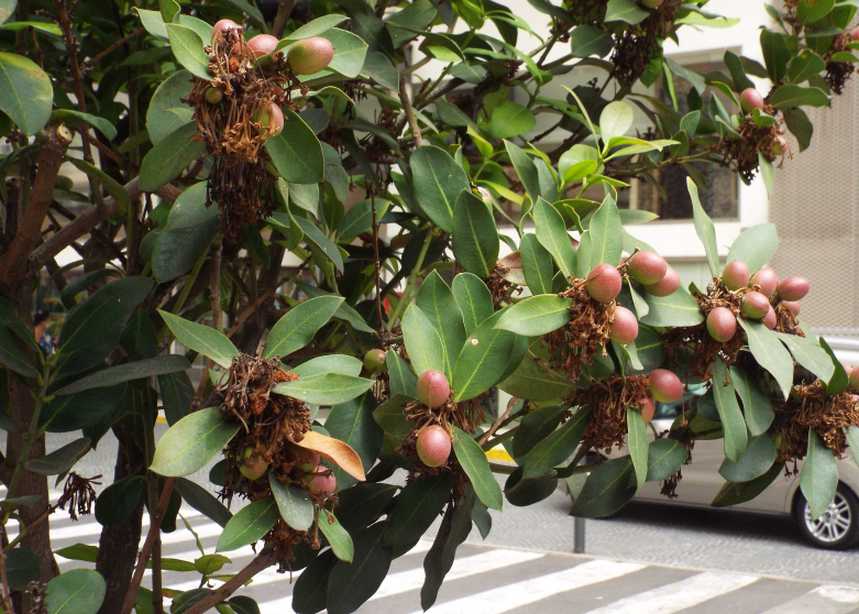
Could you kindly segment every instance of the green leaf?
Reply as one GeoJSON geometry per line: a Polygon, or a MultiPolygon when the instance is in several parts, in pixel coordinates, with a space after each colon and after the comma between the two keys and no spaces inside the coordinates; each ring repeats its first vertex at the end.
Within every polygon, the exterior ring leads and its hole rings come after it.
{"type": "Polygon", "coordinates": [[[748,446],[748,434],[747,427],[738,403],[736,393],[730,378],[728,368],[722,359],[718,358],[713,362],[712,373],[712,386],[715,403],[724,431],[724,448],[726,457],[732,461],[737,462],[748,446]]]}
{"type": "Polygon", "coordinates": [[[719,256],[716,241],[716,237],[715,228],[712,221],[705,211],[700,201],[697,186],[691,177],[687,177],[687,186],[692,204],[693,212],[693,219],[696,232],[704,247],[707,261],[712,275],[716,276],[720,274],[719,256]]]}
{"type": "Polygon", "coordinates": [[[194,562],[193,566],[193,570],[196,571],[205,576],[210,576],[216,573],[220,570],[227,564],[232,561],[224,555],[214,554],[199,556],[194,562]]]}
{"type": "Polygon", "coordinates": [[[239,430],[240,426],[227,421],[220,408],[210,407],[193,412],[180,420],[166,431],[157,444],[150,470],[164,476],[180,477],[194,473],[206,465],[214,456],[220,452],[239,430]]]}
{"type": "Polygon", "coordinates": [[[6,569],[7,579],[10,589],[17,591],[23,591],[31,581],[38,580],[40,569],[40,559],[33,551],[25,547],[18,547],[6,551],[6,569]]]}
{"type": "Polygon", "coordinates": [[[465,270],[486,279],[494,269],[498,258],[499,241],[494,218],[486,204],[469,190],[464,190],[459,196],[455,205],[454,216],[453,249],[457,261],[465,270]]]}
{"type": "Polygon", "coordinates": [[[826,447],[814,429],[809,428],[808,435],[808,445],[805,459],[800,470],[800,486],[802,493],[808,502],[810,511],[813,518],[818,518],[825,512],[835,496],[838,484],[838,476],[837,461],[832,451],[826,447]]]}
{"type": "Polygon", "coordinates": [[[158,376],[158,388],[161,395],[163,407],[168,424],[172,425],[187,414],[190,410],[194,392],[193,386],[187,372],[176,372],[171,374],[158,376]]]}
{"type": "Polygon", "coordinates": [[[233,516],[224,528],[217,541],[216,552],[230,551],[255,542],[262,538],[274,525],[278,518],[278,510],[273,497],[267,497],[251,503],[243,508],[233,516]]]}
{"type": "Polygon", "coordinates": [[[515,170],[527,193],[534,203],[540,195],[540,185],[537,170],[532,160],[525,152],[525,151],[513,143],[505,140],[504,143],[506,151],[515,170]]]}
{"type": "Polygon", "coordinates": [[[288,355],[306,346],[323,326],[328,322],[344,300],[342,297],[327,295],[309,299],[289,309],[285,315],[280,318],[272,328],[266,343],[264,355],[267,358],[274,358],[288,355]]]}
{"type": "Polygon", "coordinates": [[[778,237],[775,225],[770,223],[756,225],[743,230],[731,246],[727,258],[728,263],[734,260],[743,262],[748,266],[750,273],[755,273],[771,260],[778,246],[778,237]]]}
{"type": "Polygon", "coordinates": [[[412,154],[409,162],[413,177],[415,195],[421,208],[433,222],[447,232],[454,232],[454,205],[462,192],[469,190],[469,181],[462,167],[444,150],[435,146],[423,146],[416,149],[412,154]]]}
{"type": "Polygon", "coordinates": [[[324,180],[324,158],[321,144],[313,131],[301,117],[290,109],[284,109],[285,120],[282,132],[266,141],[265,148],[279,175],[290,184],[314,184],[324,180]]]}
{"type": "Polygon", "coordinates": [[[612,515],[622,508],[632,498],[636,490],[636,479],[634,467],[629,456],[624,456],[601,463],[590,473],[579,495],[575,500],[571,511],[572,515],[583,517],[604,517],[612,515]]]}
{"type": "Polygon", "coordinates": [[[166,224],[158,233],[151,259],[153,273],[159,283],[170,281],[191,271],[194,265],[208,249],[217,232],[219,221],[219,210],[217,205],[207,206],[207,182],[203,181],[192,185],[184,190],[175,201],[170,209],[166,224]]]}
{"type": "Polygon", "coordinates": [[[166,23],[165,27],[172,52],[177,61],[194,76],[207,81],[211,79],[208,69],[209,58],[203,48],[203,42],[195,30],[187,26],[174,23],[166,23]]]}
{"type": "Polygon", "coordinates": [[[498,384],[499,388],[512,396],[533,401],[549,401],[567,398],[573,389],[573,385],[566,376],[550,369],[526,355],[515,371],[498,384]]]}
{"type": "Polygon", "coordinates": [[[679,470],[689,457],[689,450],[677,440],[666,438],[662,438],[651,443],[648,458],[647,481],[660,481],[667,478],[679,470]]]}
{"type": "Polygon", "coordinates": [[[353,79],[359,76],[363,68],[368,48],[368,44],[356,34],[339,28],[333,28],[321,35],[331,41],[335,51],[334,56],[326,71],[333,71],[349,79],[353,79]]]}
{"type": "Polygon", "coordinates": [[[751,439],[747,448],[735,462],[725,458],[718,472],[727,480],[731,482],[748,482],[765,474],[772,466],[776,459],[777,449],[770,436],[765,434],[751,439]]]}
{"type": "Polygon", "coordinates": [[[0,24],[4,23],[14,12],[17,4],[17,0],[0,0],[0,24]]]}
{"type": "Polygon", "coordinates": [[[634,25],[639,23],[648,17],[650,13],[642,9],[632,0],[609,0],[606,9],[605,22],[622,21],[634,25]]]}
{"type": "Polygon", "coordinates": [[[729,482],[725,483],[715,497],[711,504],[716,507],[722,507],[735,505],[749,501],[755,498],[763,492],[782,472],[783,463],[776,463],[763,475],[748,482],[743,482],[737,483],[729,482]]]}
{"type": "Polygon", "coordinates": [[[704,317],[694,297],[686,289],[681,288],[666,297],[658,297],[647,293],[645,297],[648,307],[648,314],[641,318],[641,322],[648,325],[658,327],[677,327],[694,326],[704,321],[704,317]]]}
{"type": "Polygon", "coordinates": [[[805,337],[777,332],[776,335],[789,350],[796,362],[825,382],[829,382],[835,373],[835,365],[827,351],[822,347],[814,337],[805,337]]]}
{"type": "Polygon", "coordinates": [[[103,526],[109,526],[129,521],[134,511],[143,500],[146,487],[144,477],[140,475],[133,475],[116,481],[100,492],[96,502],[95,511],[96,520],[103,526]]]}
{"type": "Polygon", "coordinates": [[[184,356],[174,355],[164,355],[113,366],[78,379],[54,392],[57,395],[68,395],[95,388],[101,388],[110,387],[120,383],[147,378],[154,376],[183,371],[190,368],[190,364],[184,356]]]}
{"type": "Polygon", "coordinates": [[[585,58],[594,55],[601,58],[607,55],[611,50],[613,46],[612,38],[610,33],[590,25],[578,25],[572,32],[570,36],[571,51],[574,57],[585,58]]]}
{"type": "Polygon", "coordinates": [[[497,328],[525,336],[532,337],[544,335],[560,328],[569,322],[570,316],[571,299],[558,296],[557,294],[542,294],[528,297],[511,306],[503,312],[497,323],[497,328]]]}
{"type": "Polygon", "coordinates": [[[786,67],[789,60],[793,55],[788,45],[789,37],[785,34],[762,28],[760,36],[760,44],[769,77],[772,81],[777,83],[782,81],[786,72],[786,67]]]}
{"type": "Polygon", "coordinates": [[[466,340],[456,360],[451,379],[455,402],[473,398],[494,386],[516,368],[527,350],[527,339],[497,328],[496,324],[504,312],[500,312],[495,316],[491,317],[475,330],[466,340]]]}
{"type": "Polygon", "coordinates": [[[809,49],[805,49],[790,59],[787,68],[787,75],[789,80],[795,83],[801,83],[818,75],[825,70],[825,64],[822,58],[814,52],[809,49]]]}
{"type": "Polygon", "coordinates": [[[785,399],[788,397],[793,382],[794,366],[793,359],[775,333],[767,328],[761,323],[748,321],[743,318],[738,318],[739,323],[746,333],[750,350],[757,363],[774,377],[785,399]]]}
{"type": "Polygon", "coordinates": [[[311,359],[292,369],[293,372],[300,377],[307,377],[329,373],[337,373],[345,375],[356,376],[360,375],[363,365],[362,361],[352,356],[343,354],[333,354],[329,355],[322,355],[311,359]]]}
{"type": "Polygon", "coordinates": [[[46,610],[48,614],[92,614],[98,611],[102,604],[106,591],[106,584],[104,579],[97,571],[84,569],[73,569],[51,579],[47,584],[45,591],[45,598],[46,610]]]}
{"type": "MultiPolygon", "coordinates": [[[[336,244],[327,236],[311,221],[302,217],[296,217],[292,219],[295,219],[305,237],[317,247],[334,265],[337,271],[342,273],[344,269],[344,265],[342,256],[336,244]]],[[[281,213],[275,212],[274,217],[279,217],[281,213]]]]}
{"type": "Polygon", "coordinates": [[[0,365],[26,378],[36,378],[40,371],[38,367],[36,356],[32,348],[27,346],[9,329],[0,324],[0,365]]]}
{"type": "MultiPolygon", "coordinates": [[[[360,455],[363,466],[368,470],[373,466],[382,448],[383,442],[383,431],[375,421],[373,417],[374,403],[371,395],[365,395],[348,402],[334,406],[331,410],[325,422],[325,427],[330,436],[334,437],[348,444],[360,455]]],[[[338,488],[341,490],[355,483],[355,479],[336,466],[334,470],[338,488]]]]}
{"type": "Polygon", "coordinates": [[[468,477],[475,492],[480,500],[488,507],[492,509],[500,510],[503,502],[503,497],[501,489],[492,472],[483,450],[477,442],[467,433],[453,425],[453,448],[457,459],[468,477]]]}
{"type": "Polygon", "coordinates": [[[331,614],[347,614],[356,610],[375,593],[388,573],[392,556],[389,548],[382,541],[385,530],[384,523],[378,523],[354,534],[354,556],[351,564],[339,560],[330,573],[327,584],[327,611],[331,614]]]}
{"type": "Polygon", "coordinates": [[[413,424],[405,418],[403,411],[405,404],[415,395],[408,396],[392,392],[390,398],[379,405],[373,412],[373,418],[376,423],[382,430],[386,436],[390,438],[398,444],[407,437],[412,430],[413,424]]]}
{"type": "Polygon", "coordinates": [[[333,513],[323,508],[319,510],[318,523],[319,527],[337,558],[348,563],[353,562],[354,552],[354,547],[352,539],[349,534],[338,521],[333,513]]]}
{"type": "Polygon", "coordinates": [[[328,14],[312,20],[302,25],[291,33],[285,35],[278,46],[280,48],[287,45],[287,43],[318,36],[327,32],[332,28],[340,24],[348,19],[347,15],[337,14],[328,14]]]}
{"type": "Polygon", "coordinates": [[[465,334],[463,322],[451,290],[435,269],[427,277],[420,286],[415,303],[427,317],[434,327],[441,342],[441,349],[444,366],[443,372],[447,375],[448,379],[452,379],[454,362],[465,340],[465,334]]]}
{"type": "Polygon", "coordinates": [[[772,407],[772,403],[768,396],[762,392],[756,383],[743,371],[735,366],[730,367],[731,380],[735,389],[741,400],[747,425],[750,433],[754,437],[761,435],[768,430],[774,419],[775,415],[772,407]]]}
{"type": "Polygon", "coordinates": [[[627,408],[627,427],[628,431],[627,440],[627,444],[636,476],[638,487],[641,487],[647,479],[649,450],[648,429],[647,425],[638,410],[631,408],[627,408]]]}
{"type": "Polygon", "coordinates": [[[852,426],[845,427],[844,432],[848,443],[849,451],[855,463],[859,466],[859,427],[850,425],[852,426]]]}
{"type": "Polygon", "coordinates": [[[596,173],[600,166],[601,162],[599,151],[594,147],[582,144],[576,144],[562,154],[558,162],[558,170],[562,177],[565,184],[567,185],[579,182],[590,175],[596,173]]]}
{"type": "Polygon", "coordinates": [[[477,275],[466,272],[458,274],[454,277],[451,288],[454,300],[459,310],[466,334],[470,334],[487,319],[492,316],[494,310],[491,295],[485,283],[477,275]]]}
{"type": "Polygon", "coordinates": [[[425,611],[431,607],[436,599],[444,578],[451,568],[453,564],[457,547],[464,542],[471,530],[472,522],[472,510],[479,508],[485,509],[479,503],[475,506],[475,498],[473,490],[467,489],[465,493],[458,497],[447,509],[440,525],[432,546],[424,559],[425,580],[421,590],[421,606],[425,611]]]}
{"type": "MultiPolygon", "coordinates": [[[[375,199],[367,199],[359,202],[352,206],[346,213],[338,225],[337,230],[338,243],[349,243],[362,234],[372,231],[373,210],[370,208],[375,199]]],[[[390,202],[383,199],[377,199],[375,203],[377,225],[387,210],[390,202]]]]}
{"type": "Polygon", "coordinates": [[[535,478],[550,475],[556,466],[568,459],[574,452],[579,444],[590,418],[590,411],[580,410],[566,422],[544,439],[535,445],[532,449],[519,459],[519,463],[523,470],[523,479],[535,478]]]}
{"type": "Polygon", "coordinates": [[[92,442],[89,438],[84,437],[75,440],[48,454],[42,457],[29,459],[26,463],[27,470],[42,475],[58,475],[66,473],[74,464],[90,450],[92,442]]]}
{"type": "Polygon", "coordinates": [[[819,343],[829,355],[833,363],[834,369],[834,373],[827,383],[826,390],[829,395],[834,395],[845,391],[849,386],[849,381],[847,372],[845,368],[825,339],[821,336],[819,343]]]}
{"type": "Polygon", "coordinates": [[[603,109],[600,115],[599,121],[601,137],[604,143],[608,143],[612,138],[622,136],[626,134],[632,126],[634,119],[634,111],[632,106],[628,103],[624,101],[614,101],[606,105],[603,109]]]}
{"type": "Polygon", "coordinates": [[[616,265],[620,262],[623,246],[623,226],[615,201],[608,195],[603,201],[601,205],[591,217],[587,231],[583,234],[581,242],[576,255],[576,267],[578,276],[585,279],[592,269],[598,265],[604,263],[616,265]]]}
{"type": "Polygon", "coordinates": [[[108,140],[112,140],[116,138],[117,132],[113,124],[107,119],[87,113],[72,109],[57,109],[51,115],[51,119],[57,121],[65,121],[71,123],[83,123],[91,126],[95,128],[105,136],[108,140]]]}
{"type": "Polygon", "coordinates": [[[50,117],[53,104],[53,90],[50,78],[36,63],[26,57],[12,53],[0,52],[0,111],[4,112],[26,135],[34,135],[45,126],[50,117]]]}
{"type": "Polygon", "coordinates": [[[277,479],[272,472],[269,472],[269,482],[273,497],[281,517],[290,527],[298,531],[306,531],[313,525],[315,510],[313,502],[309,498],[307,491],[292,485],[284,484],[277,479]]]}
{"type": "Polygon", "coordinates": [[[235,346],[224,334],[213,328],[190,321],[162,310],[157,310],[178,342],[187,348],[206,356],[225,369],[229,369],[234,358],[240,353],[235,346]]]}
{"type": "Polygon", "coordinates": [[[562,216],[554,207],[542,198],[538,198],[532,210],[532,216],[534,220],[537,240],[553,257],[555,262],[566,278],[573,277],[576,268],[575,264],[576,256],[562,216]]]}
{"type": "Polygon", "coordinates": [[[172,74],[157,87],[146,110],[146,128],[152,145],[157,145],[173,132],[193,120],[193,109],[182,100],[190,94],[193,83],[191,74],[185,70],[178,70],[172,74]]]}
{"type": "Polygon", "coordinates": [[[512,101],[505,101],[493,108],[490,114],[488,126],[489,132],[498,139],[506,139],[522,135],[532,131],[536,124],[536,118],[533,112],[525,106],[512,101]]]}
{"type": "Polygon", "coordinates": [[[388,515],[388,526],[384,538],[385,544],[393,548],[395,555],[405,553],[414,546],[426,532],[437,518],[449,500],[452,483],[449,475],[440,474],[423,477],[410,481],[400,493],[393,508],[388,515]]]}
{"type": "Polygon", "coordinates": [[[349,401],[370,389],[375,381],[368,379],[335,373],[327,373],[278,384],[271,390],[276,393],[294,398],[310,403],[321,405],[335,405],[349,401]]]}
{"type": "Polygon", "coordinates": [[[435,327],[432,322],[416,303],[412,303],[405,311],[402,321],[402,328],[405,346],[412,365],[417,375],[429,370],[437,370],[444,373],[446,365],[445,354],[443,348],[444,343],[439,332],[435,327]]]}
{"type": "Polygon", "coordinates": [[[778,109],[787,109],[802,106],[808,106],[819,107],[826,106],[829,102],[829,98],[823,90],[817,87],[804,87],[793,84],[785,84],[778,87],[768,98],[768,102],[778,109]]]}
{"type": "Polygon", "coordinates": [[[796,15],[802,23],[807,24],[818,22],[831,12],[835,6],[835,0],[800,0],[796,8],[796,15]]]}
{"type": "Polygon", "coordinates": [[[552,292],[553,286],[554,269],[551,256],[541,244],[534,234],[528,233],[523,235],[520,244],[520,251],[524,276],[527,284],[532,294],[544,294],[552,292]]]}
{"type": "Polygon", "coordinates": [[[160,187],[178,176],[191,163],[204,155],[206,148],[204,142],[193,139],[197,133],[197,127],[195,122],[189,122],[172,132],[155,146],[147,152],[142,161],[139,178],[139,184],[141,191],[154,192],[160,187]]]}
{"type": "Polygon", "coordinates": [[[403,395],[411,398],[415,398],[417,377],[410,367],[397,353],[392,350],[388,350],[386,354],[386,368],[388,373],[391,390],[391,395],[403,395]]]}
{"type": "Polygon", "coordinates": [[[175,483],[175,488],[182,497],[182,501],[212,520],[222,527],[226,525],[232,515],[228,509],[206,489],[190,480],[179,477],[175,483]]]}

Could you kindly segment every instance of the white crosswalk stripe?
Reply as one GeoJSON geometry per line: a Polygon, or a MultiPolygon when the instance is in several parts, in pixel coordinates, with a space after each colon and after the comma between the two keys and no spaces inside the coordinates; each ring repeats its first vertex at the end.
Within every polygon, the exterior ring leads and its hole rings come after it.
{"type": "Polygon", "coordinates": [[[766,611],[764,614],[844,614],[854,611],[859,605],[859,588],[855,587],[832,585],[825,585],[816,588],[798,598],[785,603],[766,611]]]}

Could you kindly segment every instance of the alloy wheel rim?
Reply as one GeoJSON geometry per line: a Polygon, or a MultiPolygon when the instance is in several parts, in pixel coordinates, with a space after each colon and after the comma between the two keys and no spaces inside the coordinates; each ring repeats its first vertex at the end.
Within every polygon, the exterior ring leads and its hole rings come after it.
{"type": "Polygon", "coordinates": [[[835,497],[823,514],[816,519],[813,518],[808,504],[806,501],[804,518],[806,526],[811,534],[821,542],[832,543],[839,541],[848,533],[852,523],[852,514],[849,503],[840,493],[836,493],[835,497]]]}

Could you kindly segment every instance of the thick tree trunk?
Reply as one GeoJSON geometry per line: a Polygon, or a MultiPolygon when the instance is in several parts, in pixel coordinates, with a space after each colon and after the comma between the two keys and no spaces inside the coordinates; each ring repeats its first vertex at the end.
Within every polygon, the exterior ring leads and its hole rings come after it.
{"type": "MultiPolygon", "coordinates": [[[[112,614],[120,611],[134,569],[141,533],[141,525],[143,506],[142,502],[125,521],[103,528],[100,538],[96,568],[106,580],[108,590],[99,614],[112,614]]],[[[114,477],[114,483],[131,475],[139,474],[145,469],[145,457],[138,440],[135,436],[131,419],[127,418],[115,425],[114,431],[119,442],[114,477]]]]}

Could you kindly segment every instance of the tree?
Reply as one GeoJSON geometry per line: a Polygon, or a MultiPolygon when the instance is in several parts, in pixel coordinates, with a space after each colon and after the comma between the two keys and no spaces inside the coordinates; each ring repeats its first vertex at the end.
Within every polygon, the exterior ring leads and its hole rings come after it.
{"type": "Polygon", "coordinates": [[[803,458],[801,485],[814,513],[824,511],[837,487],[835,460],[859,434],[848,374],[823,341],[801,331],[795,313],[809,283],[766,268],[778,242],[772,224],[745,229],[720,263],[713,224],[697,196],[703,168],[725,165],[747,182],[760,173],[768,183],[790,150],[788,130],[804,150],[813,135],[804,107],[827,106],[854,72],[853,4],[798,0],[770,10],[774,26],[760,31],[765,65],[726,51],[723,71],[701,75],[664,57],[661,46],[681,28],[732,26],[696,0],[532,2],[551,26],[544,40],[505,5],[487,0],[376,2],[131,2],[0,0],[0,119],[3,222],[0,237],[0,359],[7,449],[0,475],[5,486],[0,595],[5,612],[49,611],[74,592],[73,612],[162,611],[162,569],[179,565],[212,582],[173,597],[172,611],[256,611],[248,598],[232,594],[270,564],[299,573],[293,606],[299,612],[355,610],[376,591],[393,559],[408,551],[440,515],[442,524],[426,557],[422,605],[428,608],[473,523],[485,535],[503,502],[528,505],[548,496],[560,478],[590,472],[574,511],[596,517],[616,512],[645,480],[660,480],[670,495],[697,437],[723,437],[728,481],[716,501],[724,506],[747,500],[803,458]],[[713,277],[707,288],[684,287],[662,258],[623,229],[651,218],[616,205],[631,182],[666,167],[685,169],[696,227],[713,277]],[[173,529],[181,501],[223,525],[217,551],[189,562],[161,560],[160,533],[173,529]],[[98,546],[64,548],[62,557],[94,562],[94,568],[59,574],[50,539],[50,515],[62,507],[73,517],[94,511],[103,528],[98,546]],[[75,473],[75,463],[110,431],[119,442],[113,481],[96,496],[92,478],[75,473]],[[651,442],[647,429],[656,402],[680,402],[685,409],[668,436],[651,442]],[[219,553],[261,541],[258,557],[224,584],[211,578],[230,562],[219,553]],[[501,490],[483,453],[503,444],[519,465],[501,490]],[[547,92],[585,66],[600,76],[557,97],[547,92]],[[81,436],[46,456],[46,442],[56,431],[81,436]],[[670,95],[667,103],[639,92],[659,81],[670,95]],[[216,461],[206,488],[187,478],[216,461]],[[599,453],[625,443],[629,454],[607,461],[599,453]],[[48,479],[64,484],[59,502],[48,498],[48,479]],[[496,388],[514,397],[504,408],[490,402],[496,388]],[[155,445],[159,409],[171,426],[155,445]],[[143,546],[138,551],[144,508],[151,517],[143,546]],[[388,483],[397,469],[409,475],[404,488],[388,483]],[[750,77],[770,80],[770,90],[758,93],[750,77]],[[441,68],[433,77],[418,76],[430,61],[441,68]],[[147,563],[153,568],[150,588],[140,587],[147,563]],[[691,85],[685,101],[677,97],[681,81],[691,85]],[[40,334],[48,323],[56,343],[40,334]]]}

